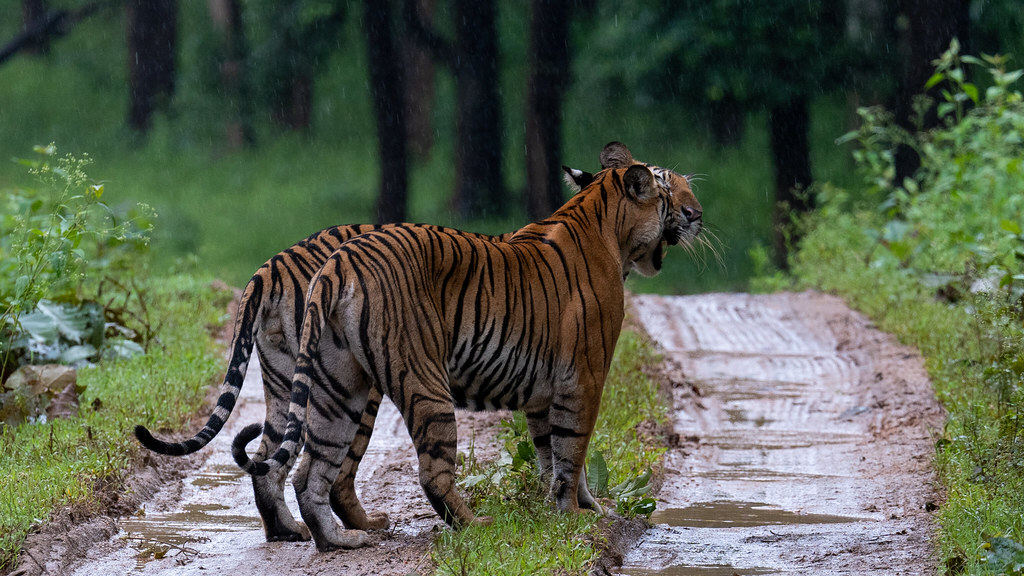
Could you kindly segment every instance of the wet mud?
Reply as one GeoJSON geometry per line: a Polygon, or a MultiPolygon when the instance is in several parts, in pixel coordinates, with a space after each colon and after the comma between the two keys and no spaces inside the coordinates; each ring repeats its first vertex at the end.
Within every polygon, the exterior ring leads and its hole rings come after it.
{"type": "MultiPolygon", "coordinates": [[[[74,565],[43,573],[97,576],[113,574],[168,575],[207,575],[213,573],[257,573],[269,575],[363,574],[402,575],[432,571],[429,546],[443,524],[427,501],[418,482],[415,452],[401,416],[387,399],[380,409],[371,443],[360,466],[356,487],[367,511],[386,511],[393,524],[388,530],[371,532],[372,546],[358,550],[318,553],[311,542],[266,542],[252,492],[251,480],[230,460],[230,439],[246,424],[262,420],[265,413],[258,368],[253,361],[236,410],[221,433],[201,453],[206,459],[199,464],[192,463],[193,471],[179,481],[171,481],[135,513],[119,518],[117,534],[88,548],[74,565]]],[[[478,458],[495,457],[496,445],[492,437],[501,413],[471,414],[459,413],[460,450],[467,451],[472,441],[478,458]]],[[[298,512],[290,482],[285,491],[286,500],[297,519],[298,512]]]]}
{"type": "Polygon", "coordinates": [[[928,511],[940,497],[931,465],[934,433],[941,429],[943,415],[933,395],[919,355],[877,330],[838,299],[815,293],[758,296],[714,294],[686,297],[639,296],[633,301],[638,319],[685,377],[673,384],[675,446],[667,453],[659,507],[651,519],[653,526],[627,556],[621,573],[631,575],[838,574],[887,575],[936,573],[932,542],[936,524],[928,511]]]}

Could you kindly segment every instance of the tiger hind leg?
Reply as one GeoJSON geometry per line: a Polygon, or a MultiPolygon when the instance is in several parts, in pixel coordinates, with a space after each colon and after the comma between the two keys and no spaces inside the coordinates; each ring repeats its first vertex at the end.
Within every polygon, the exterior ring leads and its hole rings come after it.
{"type": "Polygon", "coordinates": [[[343,463],[339,474],[331,488],[330,497],[331,506],[346,528],[364,530],[381,530],[389,527],[389,519],[386,513],[380,512],[367,514],[356,494],[355,480],[358,467],[370,441],[382,397],[379,391],[371,387],[359,427],[343,463]]]}
{"type": "MultiPolygon", "coordinates": [[[[300,512],[319,551],[356,548],[369,544],[369,536],[361,530],[346,530],[336,522],[331,503],[331,487],[338,479],[343,462],[355,437],[366,406],[369,389],[364,375],[352,355],[346,351],[336,351],[323,360],[306,374],[315,374],[309,388],[306,448],[293,479],[300,512]],[[322,369],[324,365],[333,367],[331,377],[325,379],[322,369]]],[[[300,377],[300,370],[296,370],[296,378],[300,377]]]]}
{"type": "MultiPolygon", "coordinates": [[[[258,342],[257,346],[262,372],[267,412],[263,437],[257,456],[261,460],[274,453],[281,444],[288,411],[291,383],[290,377],[294,367],[294,362],[290,354],[274,346],[258,342]]],[[[295,520],[284,499],[284,486],[289,471],[295,459],[285,466],[265,476],[252,476],[255,503],[262,519],[267,541],[308,541],[312,537],[306,526],[295,520]]]]}

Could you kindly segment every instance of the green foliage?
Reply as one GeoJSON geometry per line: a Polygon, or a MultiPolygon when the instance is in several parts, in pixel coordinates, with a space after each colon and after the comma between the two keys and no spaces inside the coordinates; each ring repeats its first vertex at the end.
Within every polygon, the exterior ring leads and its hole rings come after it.
{"type": "MultiPolygon", "coordinates": [[[[944,123],[940,130],[910,132],[894,124],[891,114],[877,108],[861,109],[862,126],[839,141],[856,141],[862,148],[853,152],[869,189],[884,217],[879,227],[868,230],[883,250],[877,257],[890,257],[909,272],[933,280],[956,276],[962,289],[980,278],[988,279],[1020,296],[1024,258],[1024,237],[1021,233],[1024,198],[1020,193],[1020,183],[1024,176],[1024,161],[1020,154],[1024,133],[1024,107],[1020,93],[1010,88],[1024,71],[1005,71],[1005,58],[987,55],[984,60],[960,55],[956,41],[936,63],[937,69],[928,85],[944,82],[948,85],[935,109],[944,123]],[[896,183],[895,150],[898,145],[911,147],[921,158],[921,169],[913,176],[896,183]],[[976,85],[966,81],[963,64],[985,66],[993,81],[982,98],[976,85]]],[[[935,103],[922,100],[918,113],[925,114],[935,103]]]]}
{"type": "Polygon", "coordinates": [[[724,102],[737,103],[745,109],[755,109],[836,88],[841,77],[839,73],[850,62],[848,45],[835,40],[843,35],[843,7],[833,4],[793,0],[762,2],[743,0],[685,1],[651,0],[632,4],[630,18],[622,18],[619,4],[599,3],[595,25],[602,40],[579,54],[582,68],[590,72],[586,79],[635,96],[637,102],[682,101],[690,105],[706,106],[724,102]]]}
{"type": "MultiPolygon", "coordinates": [[[[515,413],[512,419],[503,421],[499,438],[502,448],[498,461],[488,463],[478,462],[473,449],[463,458],[460,485],[468,492],[470,505],[480,514],[492,516],[495,522],[489,526],[473,526],[457,531],[443,531],[436,541],[433,556],[440,574],[534,574],[539,573],[584,574],[599,556],[598,545],[601,539],[599,516],[593,513],[565,514],[556,511],[546,498],[548,487],[542,483],[537,470],[536,455],[523,414],[515,413]]],[[[588,460],[588,481],[598,498],[611,497],[615,499],[617,513],[625,517],[647,516],[654,510],[655,501],[646,495],[650,488],[651,468],[656,467],[664,451],[655,435],[637,432],[664,423],[665,411],[658,399],[658,384],[643,374],[643,368],[659,360],[650,347],[636,333],[624,331],[617,346],[588,460]]]]}
{"type": "Polygon", "coordinates": [[[1024,574],[1024,546],[1011,539],[1002,537],[994,537],[985,542],[982,553],[983,566],[992,572],[1008,576],[1012,576],[1024,574]]]}
{"type": "Polygon", "coordinates": [[[808,231],[792,264],[798,284],[837,292],[923,353],[938,397],[949,413],[944,431],[936,443],[936,463],[949,497],[939,510],[941,555],[949,573],[1016,573],[1019,552],[1014,544],[1024,540],[1024,429],[1020,416],[1024,411],[1024,310],[1021,272],[1024,261],[1021,146],[1024,127],[1024,102],[1011,85],[1021,74],[1004,70],[1005,58],[961,56],[955,43],[937,62],[934,81],[947,86],[939,102],[919,101],[921,113],[933,108],[943,120],[939,127],[929,131],[899,129],[889,114],[880,108],[861,110],[863,126],[842,139],[861,145],[854,153],[866,190],[859,200],[833,186],[819,190],[822,208],[807,220],[808,231]],[[911,177],[897,183],[894,160],[896,145],[911,146],[921,157],[921,169],[911,177]],[[992,84],[983,90],[965,80],[964,65],[985,67],[992,84]]]}
{"type": "Polygon", "coordinates": [[[57,156],[55,145],[35,147],[36,158],[20,161],[39,182],[40,188],[5,190],[4,206],[0,219],[0,365],[5,376],[21,364],[59,361],[70,364],[99,359],[103,355],[120,356],[142,351],[132,339],[143,339],[117,318],[133,294],[130,284],[148,245],[150,212],[144,206],[124,214],[103,202],[104,184],[91,182],[84,169],[92,162],[88,156],[57,156]]]}
{"type": "Polygon", "coordinates": [[[0,365],[5,376],[21,364],[59,362],[73,365],[96,360],[103,356],[118,357],[142,352],[142,347],[132,339],[144,339],[120,318],[133,292],[130,286],[148,243],[150,213],[144,206],[124,214],[103,202],[104,185],[90,180],[84,169],[92,162],[88,157],[57,156],[55,146],[36,147],[36,159],[19,161],[39,180],[40,188],[5,190],[4,207],[0,220],[0,365]]]}

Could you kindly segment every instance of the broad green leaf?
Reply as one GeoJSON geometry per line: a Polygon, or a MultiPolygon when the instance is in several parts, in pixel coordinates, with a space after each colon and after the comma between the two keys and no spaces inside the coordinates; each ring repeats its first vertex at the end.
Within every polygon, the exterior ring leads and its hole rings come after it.
{"type": "Polygon", "coordinates": [[[1021,235],[1022,231],[1020,224],[1018,222],[1006,219],[1000,220],[1000,226],[1003,230],[1011,233],[1017,235],[1021,235]]]}
{"type": "Polygon", "coordinates": [[[961,86],[963,90],[967,95],[974,103],[978,103],[979,99],[979,92],[977,87],[973,84],[969,83],[966,83],[961,86]]]}
{"type": "Polygon", "coordinates": [[[120,338],[116,338],[108,341],[104,346],[104,355],[108,357],[121,358],[130,358],[138,355],[142,355],[146,352],[141,345],[131,340],[120,338]]]}
{"type": "Polygon", "coordinates": [[[60,360],[62,364],[74,365],[88,360],[96,356],[97,351],[94,346],[87,344],[80,344],[68,348],[60,354],[60,360]]]}
{"type": "Polygon", "coordinates": [[[587,483],[594,495],[598,497],[602,497],[608,494],[608,477],[609,473],[606,461],[603,455],[600,451],[593,451],[590,456],[587,467],[587,483]]]}
{"type": "Polygon", "coordinates": [[[924,87],[925,90],[929,89],[945,79],[945,75],[939,72],[937,72],[931,76],[925,84],[924,87]]]}

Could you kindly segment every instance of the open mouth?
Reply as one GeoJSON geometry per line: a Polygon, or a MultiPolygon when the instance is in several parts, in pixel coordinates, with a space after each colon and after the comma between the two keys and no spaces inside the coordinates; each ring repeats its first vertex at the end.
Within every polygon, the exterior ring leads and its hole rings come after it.
{"type": "Polygon", "coordinates": [[[679,243],[680,237],[680,231],[678,227],[670,227],[665,230],[663,237],[663,241],[671,245],[675,245],[679,243]]]}
{"type": "Polygon", "coordinates": [[[660,271],[661,270],[664,254],[665,242],[659,242],[656,246],[652,254],[651,259],[653,266],[656,271],[660,271]]]}

